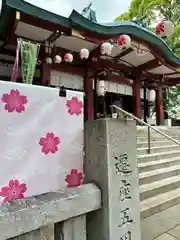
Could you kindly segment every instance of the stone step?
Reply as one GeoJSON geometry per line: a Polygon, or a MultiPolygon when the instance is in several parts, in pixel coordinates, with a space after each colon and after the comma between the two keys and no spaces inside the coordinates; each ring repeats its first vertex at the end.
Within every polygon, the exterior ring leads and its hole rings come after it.
{"type": "MultiPolygon", "coordinates": [[[[160,141],[158,140],[156,141],[151,141],[151,147],[158,146],[165,146],[169,145],[170,146],[176,144],[171,140],[164,140],[160,141]]],[[[148,146],[148,141],[141,141],[139,142],[138,140],[137,145],[137,147],[140,148],[147,148],[148,146]]]]}
{"type": "MultiPolygon", "coordinates": [[[[158,131],[159,129],[159,131],[171,136],[172,135],[179,135],[180,133],[180,128],[178,127],[171,127],[165,128],[155,127],[158,131]]],[[[148,127],[144,127],[144,129],[142,129],[142,127],[140,128],[136,128],[136,131],[138,135],[142,135],[147,133],[148,131],[148,127]]],[[[159,133],[151,128],[150,130],[153,135],[155,135],[159,134],[159,133]]]]}
{"type": "Polygon", "coordinates": [[[170,177],[162,180],[147,184],[141,185],[140,188],[140,199],[141,201],[147,199],[147,198],[151,198],[158,195],[175,189],[180,187],[180,176],[178,175],[176,176],[170,177]]]}
{"type": "MultiPolygon", "coordinates": [[[[177,151],[179,150],[180,152],[180,145],[175,144],[177,145],[158,146],[154,147],[150,147],[150,153],[157,153],[164,152],[173,151],[177,151]]],[[[137,151],[139,155],[146,154],[148,154],[148,148],[146,147],[144,148],[138,148],[137,151]]]]}
{"type": "Polygon", "coordinates": [[[164,210],[173,206],[179,203],[180,203],[180,188],[177,188],[177,189],[164,193],[163,193],[159,195],[142,201],[141,204],[141,218],[143,219],[153,215],[164,210]]]}
{"type": "MultiPolygon", "coordinates": [[[[158,136],[151,135],[150,138],[151,141],[161,141],[159,140],[163,141],[168,140],[172,141],[173,140],[169,139],[166,137],[162,135],[158,136]]],[[[148,135],[144,136],[138,136],[136,137],[137,141],[141,141],[139,142],[144,141],[148,141],[148,135]]],[[[171,136],[172,138],[177,140],[179,139],[175,136],[171,136]]]]}
{"type": "Polygon", "coordinates": [[[156,181],[164,179],[170,177],[178,175],[180,175],[180,165],[174,165],[176,166],[172,166],[164,168],[158,169],[151,171],[147,172],[143,172],[139,174],[139,183],[140,185],[145,184],[151,183],[156,181]]]}
{"type": "Polygon", "coordinates": [[[175,158],[164,159],[156,161],[147,162],[143,163],[139,163],[138,165],[139,171],[139,173],[152,171],[158,169],[164,168],[176,165],[180,165],[180,156],[175,158]]]}
{"type": "Polygon", "coordinates": [[[139,155],[137,156],[139,164],[140,163],[151,161],[155,161],[163,159],[174,158],[179,157],[180,155],[180,150],[176,151],[172,151],[157,153],[153,153],[149,154],[139,155]]]}

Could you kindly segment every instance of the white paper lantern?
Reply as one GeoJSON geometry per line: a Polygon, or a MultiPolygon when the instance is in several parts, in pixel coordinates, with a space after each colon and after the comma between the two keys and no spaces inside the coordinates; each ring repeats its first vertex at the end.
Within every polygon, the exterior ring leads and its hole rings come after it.
{"type": "Polygon", "coordinates": [[[148,101],[153,102],[154,102],[156,98],[156,94],[155,90],[152,89],[148,91],[148,101]]]}
{"type": "Polygon", "coordinates": [[[106,91],[105,88],[105,81],[101,80],[99,81],[97,81],[96,88],[96,92],[98,96],[104,96],[106,91]]]}
{"type": "Polygon", "coordinates": [[[52,62],[53,62],[51,57],[46,57],[45,62],[46,60],[46,64],[52,64],[52,62]]]}
{"type": "Polygon", "coordinates": [[[123,47],[129,48],[131,45],[131,40],[130,36],[124,34],[124,35],[119,36],[118,41],[117,39],[117,43],[120,47],[124,48],[123,47]]]}
{"type": "Polygon", "coordinates": [[[56,55],[54,58],[54,63],[61,63],[62,61],[62,59],[60,55],[56,55]]]}
{"type": "Polygon", "coordinates": [[[170,37],[174,32],[174,24],[172,22],[168,21],[163,21],[159,23],[158,23],[155,30],[156,30],[156,35],[160,37],[170,37]]]}
{"type": "Polygon", "coordinates": [[[64,61],[67,62],[71,63],[73,60],[73,55],[69,53],[66,53],[64,57],[64,61]]]}
{"type": "Polygon", "coordinates": [[[112,50],[112,46],[113,47],[111,43],[107,42],[103,42],[105,43],[102,43],[100,48],[101,54],[106,55],[111,55],[112,50]]]}
{"type": "Polygon", "coordinates": [[[81,59],[88,59],[89,57],[89,50],[85,48],[84,48],[80,50],[80,55],[81,59]]]}

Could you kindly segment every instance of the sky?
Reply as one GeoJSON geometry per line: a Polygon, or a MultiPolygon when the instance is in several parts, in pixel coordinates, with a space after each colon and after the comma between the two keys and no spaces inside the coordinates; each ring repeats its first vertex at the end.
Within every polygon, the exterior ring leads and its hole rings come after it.
{"type": "MultiPolygon", "coordinates": [[[[130,1],[131,0],[92,0],[92,9],[96,11],[96,15],[98,23],[99,22],[110,22],[112,21],[118,16],[122,13],[127,11],[130,1]]],[[[87,6],[89,4],[90,0],[25,0],[25,1],[55,13],[63,16],[68,17],[73,9],[74,9],[81,13],[83,8],[87,6]]]]}

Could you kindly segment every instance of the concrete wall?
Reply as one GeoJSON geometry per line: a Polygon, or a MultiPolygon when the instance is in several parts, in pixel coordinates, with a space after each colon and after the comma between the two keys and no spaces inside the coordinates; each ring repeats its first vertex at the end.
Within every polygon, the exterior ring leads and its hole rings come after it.
{"type": "Polygon", "coordinates": [[[85,240],[86,238],[85,218],[84,214],[99,209],[101,205],[101,194],[99,189],[94,184],[88,184],[75,188],[65,189],[64,191],[54,192],[19,200],[13,201],[0,207],[0,239],[3,240],[7,239],[20,240],[54,240],[56,236],[62,235],[64,240],[85,240]],[[76,231],[76,235],[72,233],[76,231]]]}

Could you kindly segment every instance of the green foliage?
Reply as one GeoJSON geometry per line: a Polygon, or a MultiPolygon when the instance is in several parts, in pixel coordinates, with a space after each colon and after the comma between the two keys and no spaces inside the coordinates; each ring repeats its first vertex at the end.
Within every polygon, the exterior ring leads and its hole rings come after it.
{"type": "Polygon", "coordinates": [[[171,21],[175,24],[175,31],[173,35],[167,41],[168,44],[171,48],[174,53],[180,56],[180,15],[179,11],[180,7],[180,0],[132,0],[129,8],[128,11],[119,16],[115,19],[115,21],[126,20],[132,20],[135,18],[139,18],[143,16],[147,17],[148,21],[148,22],[152,24],[157,22],[159,18],[160,19],[165,19],[171,21]]]}
{"type": "MultiPolygon", "coordinates": [[[[150,26],[152,26],[152,24],[156,23],[162,19],[168,20],[174,23],[175,27],[175,30],[173,35],[169,38],[166,41],[169,46],[176,55],[180,57],[180,0],[132,0],[129,8],[128,11],[122,14],[115,19],[115,21],[126,20],[134,20],[135,18],[139,19],[140,17],[145,16],[148,20],[150,26]]],[[[180,117],[180,86],[176,86],[168,89],[168,102],[166,105],[166,107],[168,111],[170,117],[180,117]]],[[[150,28],[148,29],[152,31],[152,27],[150,28]]]]}
{"type": "Polygon", "coordinates": [[[176,87],[169,88],[168,91],[168,101],[166,106],[169,116],[171,116],[173,118],[180,118],[180,86],[176,86],[176,87]]]}

